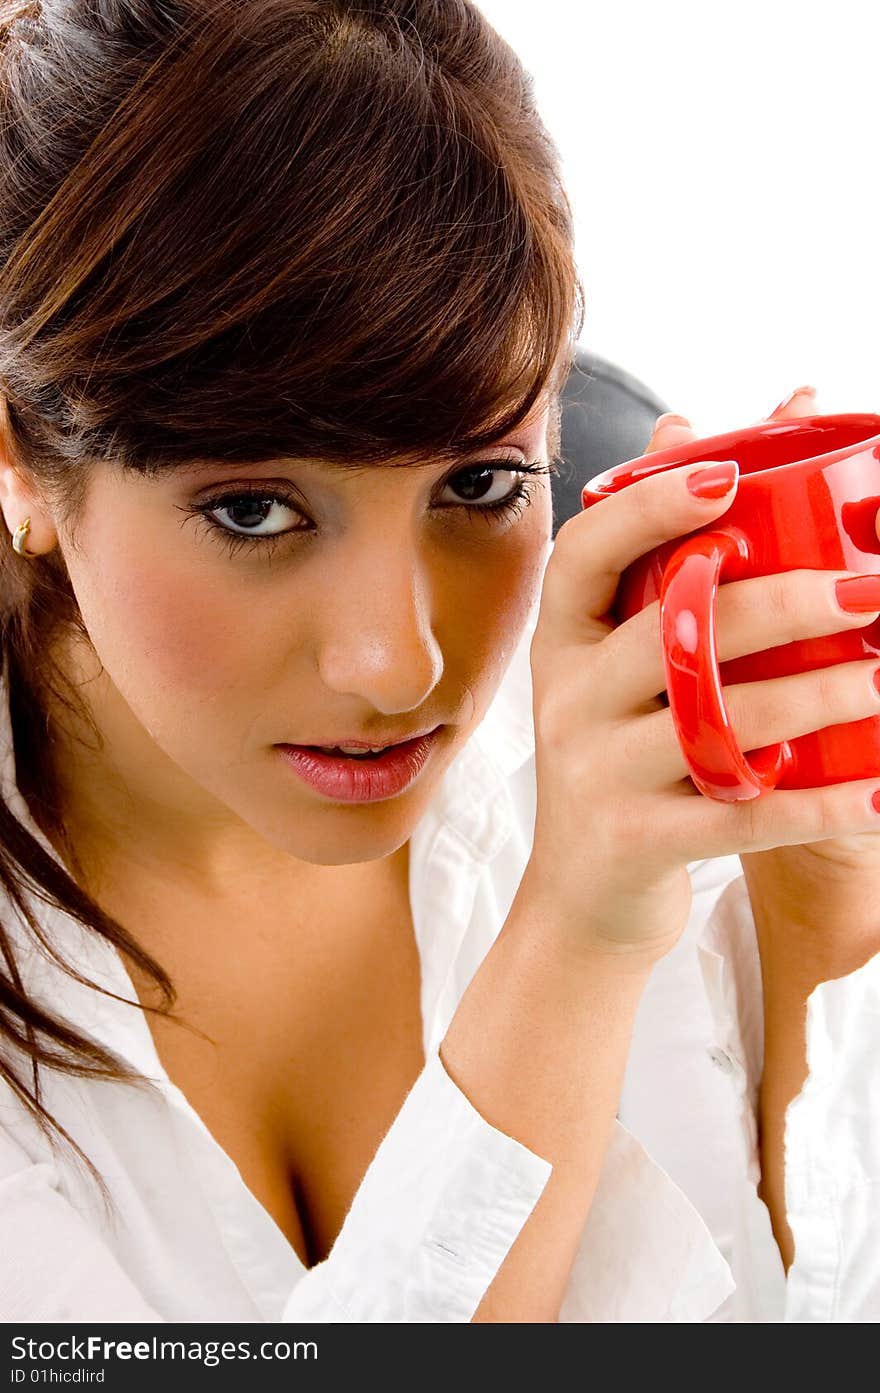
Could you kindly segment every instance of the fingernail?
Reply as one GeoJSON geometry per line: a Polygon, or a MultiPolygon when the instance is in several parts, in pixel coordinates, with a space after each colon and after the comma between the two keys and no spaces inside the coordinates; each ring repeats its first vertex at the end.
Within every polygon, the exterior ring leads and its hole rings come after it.
{"type": "Polygon", "coordinates": [[[814,398],[817,396],[817,390],[814,386],[808,385],[798,387],[793,391],[776,406],[770,414],[773,415],[785,408],[797,397],[801,395],[808,395],[814,398]]]}
{"type": "Polygon", "coordinates": [[[880,814],[880,788],[871,795],[871,802],[873,809],[876,813],[880,814]]]}
{"type": "Polygon", "coordinates": [[[670,425],[678,425],[692,430],[692,423],[682,415],[668,412],[660,415],[655,422],[654,430],[655,432],[663,426],[670,425]]]}
{"type": "Polygon", "coordinates": [[[873,675],[873,682],[878,693],[880,693],[880,668],[877,668],[873,675]]]}
{"type": "Polygon", "coordinates": [[[737,481],[738,469],[738,461],[724,461],[699,468],[687,477],[687,486],[692,495],[701,500],[716,500],[722,498],[732,490],[737,481]]]}
{"type": "Polygon", "coordinates": [[[863,614],[876,611],[880,614],[880,574],[869,574],[841,579],[836,582],[835,589],[837,602],[841,609],[850,614],[863,614]]]}

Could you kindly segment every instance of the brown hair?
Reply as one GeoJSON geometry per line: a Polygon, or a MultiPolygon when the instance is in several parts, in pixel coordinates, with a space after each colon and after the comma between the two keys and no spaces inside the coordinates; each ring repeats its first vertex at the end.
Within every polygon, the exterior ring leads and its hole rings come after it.
{"type": "MultiPolygon", "coordinates": [[[[317,456],[343,465],[404,463],[416,454],[448,457],[491,443],[520,423],[545,391],[555,406],[551,450],[558,451],[558,393],[583,321],[583,298],[573,259],[570,208],[559,176],[557,154],[534,108],[531,81],[516,56],[468,0],[0,0],[0,381],[6,454],[74,524],[94,459],[149,474],[195,459],[228,461],[317,456]]],[[[52,636],[83,625],[59,550],[26,561],[0,545],[0,644],[8,676],[20,789],[53,844],[64,843],[46,694],[72,703],[49,659],[52,636]]],[[[68,1136],[41,1102],[39,1065],[90,1077],[137,1080],[129,1066],[27,998],[7,934],[0,925],[0,1044],[24,1055],[33,1079],[21,1078],[0,1049],[0,1072],[46,1134],[68,1136]]],[[[47,942],[23,895],[28,889],[125,951],[156,981],[167,1013],[176,999],[167,973],[50,857],[0,800],[0,881],[43,949],[83,981],[47,942]]]]}

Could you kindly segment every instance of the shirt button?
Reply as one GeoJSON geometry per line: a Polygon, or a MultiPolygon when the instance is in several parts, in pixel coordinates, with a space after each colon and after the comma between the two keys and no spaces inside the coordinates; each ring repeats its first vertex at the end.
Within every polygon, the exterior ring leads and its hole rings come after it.
{"type": "Polygon", "coordinates": [[[713,1045],[708,1051],[709,1058],[713,1064],[721,1070],[724,1074],[729,1075],[733,1073],[735,1068],[735,1063],[728,1053],[719,1047],[713,1045]]]}

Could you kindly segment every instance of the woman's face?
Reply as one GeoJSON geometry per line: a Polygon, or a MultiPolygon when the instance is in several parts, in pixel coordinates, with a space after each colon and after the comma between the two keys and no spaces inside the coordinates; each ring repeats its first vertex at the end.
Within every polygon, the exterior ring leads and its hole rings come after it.
{"type": "Polygon", "coordinates": [[[86,628],[103,670],[92,661],[82,689],[104,738],[103,769],[88,770],[92,794],[109,767],[125,789],[136,827],[138,815],[177,847],[207,847],[213,834],[251,830],[286,854],[313,864],[349,864],[389,856],[406,842],[448,766],[484,714],[501,680],[539,588],[553,521],[549,477],[515,474],[519,465],[547,467],[547,408],[545,404],[499,445],[467,455],[456,465],[369,467],[352,471],[316,462],[187,466],[149,479],[97,464],[74,536],[59,539],[86,628]],[[278,745],[335,745],[349,738],[383,744],[442,725],[422,774],[400,794],[368,802],[342,802],[317,791],[294,771],[278,745]],[[514,498],[519,483],[527,490],[528,506],[514,498]],[[493,503],[510,505],[502,511],[477,511],[493,503]]]}

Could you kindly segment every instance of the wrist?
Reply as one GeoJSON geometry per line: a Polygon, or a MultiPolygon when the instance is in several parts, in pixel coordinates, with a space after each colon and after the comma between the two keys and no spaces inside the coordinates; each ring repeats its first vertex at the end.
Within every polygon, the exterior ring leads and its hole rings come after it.
{"type": "MultiPolygon", "coordinates": [[[[633,887],[614,889],[592,887],[592,894],[582,890],[575,901],[560,892],[557,881],[544,875],[539,866],[530,862],[522,879],[503,932],[514,932],[517,921],[529,922],[548,955],[554,955],[572,971],[647,978],[659,960],[676,945],[686,921],[687,905],[677,903],[680,885],[676,885],[670,898],[668,886],[633,887]]],[[[689,898],[689,883],[685,875],[686,894],[689,898]]]]}
{"type": "Polygon", "coordinates": [[[797,989],[808,994],[817,983],[846,975],[864,964],[880,950],[880,912],[876,908],[876,891],[880,881],[880,866],[853,861],[839,849],[837,855],[825,855],[820,845],[786,848],[741,857],[754,920],[766,987],[786,983],[789,991],[797,989]]]}

